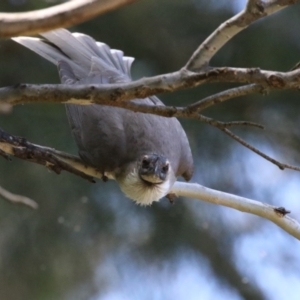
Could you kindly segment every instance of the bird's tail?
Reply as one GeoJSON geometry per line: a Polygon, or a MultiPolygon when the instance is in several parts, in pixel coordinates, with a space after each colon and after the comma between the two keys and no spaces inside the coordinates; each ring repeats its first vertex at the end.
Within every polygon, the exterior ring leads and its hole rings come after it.
{"type": "Polygon", "coordinates": [[[23,37],[17,37],[12,39],[33,51],[56,65],[58,65],[60,61],[64,61],[69,64],[69,65],[78,79],[87,77],[94,69],[112,72],[119,75],[123,75],[125,79],[131,80],[130,70],[134,58],[130,57],[124,56],[122,51],[113,49],[101,42],[97,42],[89,36],[79,33],[71,33],[65,29],[59,29],[41,34],[43,38],[23,37]]]}

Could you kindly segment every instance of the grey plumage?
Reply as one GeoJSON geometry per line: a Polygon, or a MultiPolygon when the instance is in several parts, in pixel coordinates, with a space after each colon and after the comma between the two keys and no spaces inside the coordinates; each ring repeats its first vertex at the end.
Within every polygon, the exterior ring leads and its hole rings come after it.
{"type": "MultiPolygon", "coordinates": [[[[84,106],[69,104],[66,109],[73,136],[78,146],[80,157],[87,163],[95,167],[104,174],[116,179],[120,185],[121,189],[130,197],[142,204],[149,204],[167,194],[178,176],[183,176],[187,181],[191,178],[193,171],[193,161],[189,144],[185,132],[176,118],[167,118],[148,114],[138,113],[123,109],[100,105],[88,105],[84,106]],[[145,155],[152,161],[168,159],[163,164],[170,164],[166,181],[162,185],[146,182],[142,178],[138,172],[145,155]],[[152,154],[158,155],[152,159],[152,154]],[[153,194],[150,189],[157,191],[153,194]]],[[[62,83],[69,84],[97,84],[122,83],[131,81],[130,69],[134,58],[123,56],[123,51],[110,49],[107,45],[95,41],[87,35],[76,33],[71,34],[65,28],[41,34],[44,39],[25,37],[12,38],[17,42],[37,53],[58,66],[59,73],[62,83]]],[[[131,101],[152,105],[164,105],[157,97],[153,96],[146,99],[136,99],[131,101]]]]}

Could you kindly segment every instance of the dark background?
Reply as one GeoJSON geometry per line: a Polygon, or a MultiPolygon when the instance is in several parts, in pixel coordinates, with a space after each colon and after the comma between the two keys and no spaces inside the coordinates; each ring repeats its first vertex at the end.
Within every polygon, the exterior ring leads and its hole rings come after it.
{"type": "MultiPolygon", "coordinates": [[[[300,299],[300,247],[298,241],[269,222],[257,217],[192,199],[179,198],[173,206],[165,199],[146,208],[136,205],[122,194],[115,182],[92,184],[67,173],[57,175],[40,166],[15,159],[11,162],[0,159],[0,185],[13,192],[25,195],[37,201],[40,207],[36,212],[23,206],[15,206],[0,198],[0,299],[13,300],[88,299],[92,300],[145,299],[300,299]]],[[[237,12],[245,1],[165,0],[143,0],[70,29],[85,33],[136,58],[133,68],[133,77],[137,78],[175,71],[184,65],[198,45],[220,24],[237,12]]],[[[244,148],[217,130],[199,122],[181,119],[188,135],[196,164],[196,171],[192,181],[213,188],[292,209],[292,217],[300,220],[300,174],[290,170],[283,171],[244,148]]],[[[268,154],[286,163],[300,165],[299,91],[280,91],[264,95],[253,95],[232,100],[205,111],[205,115],[224,121],[247,120],[265,124],[266,130],[247,128],[234,129],[238,134],[268,154]]],[[[218,66],[257,67],[264,69],[286,71],[300,60],[300,6],[296,5],[258,22],[238,35],[214,57],[212,64],[218,66]]],[[[17,105],[10,114],[0,115],[0,126],[9,133],[25,137],[32,142],[76,154],[76,147],[70,134],[63,105],[51,104],[17,105]]],[[[21,83],[59,83],[55,67],[35,54],[9,40],[1,40],[0,45],[0,87],[21,83]]],[[[183,106],[233,85],[211,84],[193,89],[160,96],[164,103],[183,106]]],[[[54,1],[1,0],[0,11],[14,12],[37,9],[59,3],[54,1]]]]}

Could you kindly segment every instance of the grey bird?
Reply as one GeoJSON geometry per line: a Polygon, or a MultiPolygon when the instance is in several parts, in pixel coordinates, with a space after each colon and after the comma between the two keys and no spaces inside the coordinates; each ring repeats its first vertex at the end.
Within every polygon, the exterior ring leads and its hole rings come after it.
{"type": "MultiPolygon", "coordinates": [[[[84,162],[96,168],[103,174],[103,178],[115,179],[124,193],[139,204],[148,205],[167,195],[170,191],[177,177],[181,176],[188,181],[193,173],[193,160],[189,143],[184,130],[176,118],[168,118],[149,114],[137,113],[124,109],[101,105],[84,105],[66,104],[66,110],[73,136],[78,147],[79,155],[84,162]]],[[[131,65],[134,59],[123,55],[123,51],[111,49],[104,43],[97,42],[89,36],[79,33],[71,33],[63,28],[41,34],[42,38],[22,37],[12,38],[17,42],[30,49],[51,62],[57,65],[62,84],[96,84],[125,83],[131,81],[131,65]]],[[[151,105],[164,105],[157,97],[153,96],[145,99],[135,99],[130,101],[151,105]]]]}

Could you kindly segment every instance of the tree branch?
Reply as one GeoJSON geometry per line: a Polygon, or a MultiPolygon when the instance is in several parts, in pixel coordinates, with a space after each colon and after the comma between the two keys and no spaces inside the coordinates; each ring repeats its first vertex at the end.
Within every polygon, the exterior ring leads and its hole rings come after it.
{"type": "Polygon", "coordinates": [[[247,95],[256,93],[267,94],[269,91],[269,89],[258,84],[250,84],[248,85],[242,86],[226,90],[213,95],[209,96],[194,103],[186,107],[187,110],[192,111],[200,112],[212,106],[226,101],[235,98],[247,95]]]}
{"type": "Polygon", "coordinates": [[[300,224],[295,220],[290,217],[286,216],[287,211],[283,208],[279,208],[257,201],[227,193],[207,188],[198,184],[194,183],[186,183],[177,181],[172,188],[172,192],[179,196],[194,198],[211,203],[215,204],[233,208],[240,211],[245,212],[256,215],[262,217],[271,221],[296,238],[300,241],[300,224]]]}
{"type": "MultiPolygon", "coordinates": [[[[13,105],[19,104],[52,102],[55,103],[90,104],[94,103],[119,107],[125,107],[120,102],[138,98],[145,98],[152,95],[160,94],[198,86],[205,83],[221,82],[234,83],[255,83],[261,85],[261,87],[248,87],[247,94],[264,89],[271,90],[299,89],[300,85],[300,68],[289,72],[279,72],[256,69],[249,69],[224,67],[222,68],[211,68],[209,71],[196,73],[188,71],[184,69],[176,72],[141,79],[131,82],[121,84],[77,85],[51,84],[36,85],[30,84],[21,84],[13,86],[0,88],[0,101],[6,103],[13,105]]],[[[165,111],[167,116],[175,112],[173,109],[169,109],[165,107],[160,110],[165,111]]],[[[150,108],[148,112],[153,113],[150,108]]]]}
{"type": "Polygon", "coordinates": [[[261,18],[265,17],[274,13],[288,6],[299,2],[299,0],[277,0],[269,1],[253,0],[249,0],[244,10],[219,26],[198,48],[194,53],[187,63],[185,68],[191,71],[196,71],[207,67],[212,57],[229,41],[237,34],[241,31],[245,29],[251,24],[255,21],[261,18]]]}
{"type": "Polygon", "coordinates": [[[5,38],[21,35],[32,35],[51,30],[63,27],[69,27],[85,21],[99,15],[115,9],[121,6],[137,1],[138,0],[84,0],[86,1],[78,0],[74,0],[48,8],[34,11],[19,13],[0,13],[0,37],[5,38]]]}
{"type": "MultiPolygon", "coordinates": [[[[13,136],[0,129],[0,155],[4,153],[6,157],[13,156],[43,165],[58,174],[63,170],[74,174],[90,181],[94,182],[93,178],[102,178],[104,175],[94,168],[85,164],[77,157],[54,149],[33,144],[22,138],[13,136]]],[[[236,209],[240,211],[247,212],[268,219],[276,224],[290,234],[300,240],[300,224],[295,220],[284,215],[287,213],[286,209],[274,207],[264,203],[210,189],[199,185],[199,184],[176,182],[170,192],[175,194],[181,196],[199,199],[204,201],[229,207],[236,209]]],[[[113,179],[113,177],[108,175],[109,179],[113,179]]]]}
{"type": "Polygon", "coordinates": [[[36,209],[38,208],[38,204],[33,200],[27,197],[21,195],[17,195],[10,192],[6,190],[0,186],[0,196],[9,201],[16,204],[22,204],[30,207],[34,209],[36,209]]]}
{"type": "MultiPolygon", "coordinates": [[[[90,182],[94,182],[93,177],[101,178],[101,174],[96,170],[85,164],[77,157],[63,152],[58,151],[52,148],[40,146],[29,142],[24,138],[11,135],[0,129],[0,155],[7,159],[11,156],[13,156],[36,163],[43,165],[58,174],[60,174],[63,169],[67,171],[90,181],[90,182]]],[[[110,176],[107,177],[111,178],[110,176]]]]}
{"type": "Polygon", "coordinates": [[[264,128],[260,125],[252,122],[243,121],[225,122],[218,121],[199,114],[198,111],[202,110],[214,104],[225,101],[231,98],[255,92],[264,92],[274,89],[299,89],[300,84],[300,68],[289,72],[275,72],[256,69],[224,68],[214,68],[206,73],[203,72],[195,73],[184,70],[168,74],[142,79],[124,84],[96,85],[37,85],[23,84],[4,88],[0,88],[0,101],[12,105],[27,103],[42,102],[70,103],[84,105],[93,103],[125,108],[136,112],[149,113],[167,117],[183,117],[193,119],[207,123],[219,129],[238,142],[252,151],[278,166],[281,169],[287,168],[300,171],[299,167],[282,163],[270,157],[249,144],[239,137],[228,130],[228,127],[244,125],[264,128]],[[235,88],[213,95],[186,107],[158,106],[151,106],[129,101],[134,98],[141,98],[161,92],[167,92],[206,82],[215,82],[213,81],[221,82],[239,82],[252,81],[258,83],[235,88]]]}
{"type": "Polygon", "coordinates": [[[289,169],[297,171],[300,171],[300,167],[295,166],[283,163],[280,162],[262,152],[255,147],[251,145],[241,138],[226,128],[221,128],[217,126],[214,126],[221,130],[226,134],[238,142],[242,145],[249,149],[263,158],[279,167],[279,169],[283,170],[285,169],[289,169]]]}

